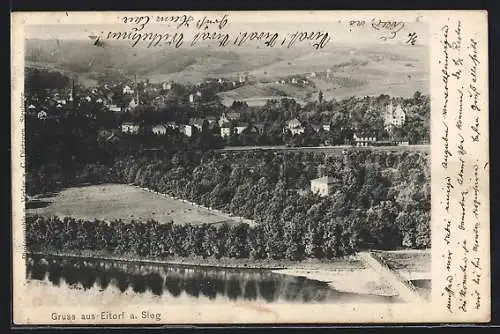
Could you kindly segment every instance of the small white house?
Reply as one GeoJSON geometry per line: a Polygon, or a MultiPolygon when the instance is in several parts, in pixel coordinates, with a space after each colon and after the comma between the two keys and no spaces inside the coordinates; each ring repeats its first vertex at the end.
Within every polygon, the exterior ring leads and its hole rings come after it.
{"type": "Polygon", "coordinates": [[[327,79],[330,79],[331,77],[331,71],[332,73],[331,69],[327,69],[326,75],[327,79]]]}
{"type": "Polygon", "coordinates": [[[38,119],[43,120],[47,119],[47,115],[48,116],[46,111],[44,110],[40,110],[42,111],[39,111],[37,115],[38,119]]]}
{"type": "Polygon", "coordinates": [[[221,137],[224,138],[230,136],[231,130],[230,126],[226,124],[224,124],[224,125],[220,127],[221,137]]]}
{"type": "Polygon", "coordinates": [[[140,125],[132,122],[126,122],[121,125],[121,130],[123,133],[134,134],[138,134],[140,129],[140,125]]]}
{"type": "Polygon", "coordinates": [[[153,126],[152,129],[153,134],[158,135],[166,135],[167,131],[167,127],[166,126],[162,124],[160,124],[153,126]]]}
{"type": "Polygon", "coordinates": [[[183,125],[182,127],[182,131],[186,136],[191,137],[192,137],[193,132],[193,128],[192,125],[183,125]]]}
{"type": "Polygon", "coordinates": [[[177,123],[173,122],[168,122],[167,125],[167,127],[173,130],[179,130],[179,125],[177,123]]]}
{"type": "Polygon", "coordinates": [[[136,102],[134,98],[130,101],[129,105],[129,109],[131,110],[136,108],[139,104],[136,102]]]}
{"type": "Polygon", "coordinates": [[[124,86],[122,91],[124,95],[125,94],[133,94],[134,92],[134,91],[130,86],[126,85],[127,86],[124,86]]]}
{"type": "Polygon", "coordinates": [[[239,135],[243,133],[243,131],[247,129],[248,125],[249,124],[244,123],[240,123],[242,124],[239,124],[235,127],[236,131],[237,134],[239,135]]]}
{"type": "Polygon", "coordinates": [[[111,104],[107,106],[108,109],[113,112],[120,112],[121,110],[121,108],[115,104],[111,104]]]}
{"type": "Polygon", "coordinates": [[[301,122],[296,118],[293,119],[287,122],[287,129],[292,133],[290,134],[295,135],[304,133],[304,127],[303,127],[301,122]]]}
{"type": "Polygon", "coordinates": [[[167,127],[174,130],[178,130],[179,129],[179,125],[177,123],[173,122],[169,122],[168,124],[167,122],[167,127]]]}
{"type": "Polygon", "coordinates": [[[311,180],[310,183],[311,190],[312,192],[321,196],[327,196],[331,195],[334,191],[335,185],[337,184],[337,180],[332,177],[328,176],[324,176],[316,179],[311,180]]]}

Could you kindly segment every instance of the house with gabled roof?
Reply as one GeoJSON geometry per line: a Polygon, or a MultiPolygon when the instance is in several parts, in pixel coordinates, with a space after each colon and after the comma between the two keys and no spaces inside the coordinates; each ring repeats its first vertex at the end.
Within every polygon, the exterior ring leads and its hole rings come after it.
{"type": "Polygon", "coordinates": [[[286,124],[286,128],[285,126],[284,132],[286,132],[286,130],[290,131],[292,135],[295,135],[304,133],[304,129],[305,130],[301,122],[296,118],[289,120],[286,124]]]}
{"type": "Polygon", "coordinates": [[[140,125],[134,122],[124,122],[121,126],[121,130],[123,133],[134,134],[138,134],[140,129],[140,125]]]}
{"type": "Polygon", "coordinates": [[[167,131],[167,126],[162,124],[159,124],[152,126],[152,133],[155,135],[166,135],[167,131]]]}

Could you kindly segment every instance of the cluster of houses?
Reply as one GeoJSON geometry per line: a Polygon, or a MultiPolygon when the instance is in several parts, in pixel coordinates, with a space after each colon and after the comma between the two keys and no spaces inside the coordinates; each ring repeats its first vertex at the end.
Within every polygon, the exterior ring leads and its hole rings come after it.
{"type": "Polygon", "coordinates": [[[40,119],[56,118],[69,108],[73,107],[73,93],[72,89],[59,90],[53,89],[47,89],[44,93],[30,96],[24,100],[26,112],[31,115],[36,115],[40,119]]]}
{"type": "MultiPolygon", "coordinates": [[[[106,110],[114,112],[131,112],[140,105],[147,104],[157,109],[164,107],[170,98],[175,98],[174,83],[170,81],[151,85],[148,80],[143,82],[129,81],[121,83],[111,83],[88,89],[80,89],[76,92],[74,84],[71,88],[52,90],[48,89],[44,93],[31,96],[25,99],[25,107],[28,113],[35,115],[41,120],[61,117],[65,111],[70,110],[83,104],[91,104],[100,110],[106,110]]],[[[169,130],[178,131],[190,137],[197,131],[201,132],[206,120],[209,129],[213,129],[216,123],[220,129],[220,137],[225,138],[233,134],[239,135],[246,131],[260,134],[264,133],[264,124],[249,124],[241,121],[241,116],[239,112],[227,112],[218,117],[211,116],[203,119],[199,118],[191,119],[185,124],[179,124],[175,122],[154,125],[150,129],[152,133],[159,136],[166,135],[169,130]]],[[[188,96],[188,103],[193,104],[203,101],[203,84],[210,84],[235,86],[247,83],[250,76],[246,73],[238,76],[234,82],[223,78],[209,79],[195,85],[194,89],[188,96]]],[[[406,114],[400,104],[395,105],[391,102],[385,109],[382,115],[385,129],[389,131],[394,128],[399,128],[405,124],[406,114]]],[[[277,82],[283,84],[312,84],[311,78],[322,77],[331,78],[331,69],[325,72],[317,73],[313,72],[308,75],[300,76],[291,76],[277,82]]],[[[306,126],[295,117],[286,123],[282,132],[298,135],[305,133],[306,126]]],[[[354,133],[353,144],[360,147],[381,144],[375,136],[358,136],[354,133]]],[[[134,135],[140,133],[141,127],[139,123],[131,122],[124,122],[120,128],[121,132],[134,135]]],[[[330,124],[307,124],[317,133],[321,131],[330,132],[330,124]]],[[[401,145],[409,144],[405,141],[392,142],[390,143],[401,145]]]]}
{"type": "MultiPolygon", "coordinates": [[[[297,135],[301,134],[305,132],[305,127],[297,118],[293,118],[295,119],[290,120],[286,123],[286,127],[282,130],[285,132],[289,131],[292,135],[297,135]]],[[[310,124],[311,128],[317,133],[322,130],[322,131],[329,132],[330,130],[330,125],[328,124],[310,124]]]]}
{"type": "MultiPolygon", "coordinates": [[[[223,113],[219,118],[213,116],[209,116],[205,118],[192,118],[185,124],[178,124],[174,122],[170,122],[163,124],[158,124],[151,127],[152,133],[156,135],[163,135],[167,134],[168,129],[179,131],[189,137],[191,137],[195,131],[201,132],[206,120],[209,130],[213,129],[216,123],[220,129],[220,137],[225,138],[232,134],[241,135],[246,129],[254,133],[263,134],[265,125],[262,123],[257,123],[250,126],[249,123],[240,121],[241,113],[235,112],[223,113]]],[[[296,117],[286,123],[286,125],[283,129],[284,133],[288,131],[293,135],[304,133],[305,127],[296,117]]],[[[138,134],[141,128],[139,123],[131,122],[124,122],[121,127],[121,132],[129,134],[138,134]]],[[[314,124],[310,126],[317,132],[321,130],[326,131],[330,130],[330,124],[316,125],[314,124]]]]}
{"type": "MultiPolygon", "coordinates": [[[[254,124],[250,130],[248,123],[240,121],[241,114],[237,112],[230,112],[228,113],[223,113],[220,118],[213,116],[209,116],[205,118],[192,118],[185,124],[179,124],[175,122],[170,122],[163,124],[158,124],[151,127],[151,132],[155,135],[159,136],[166,135],[169,129],[180,132],[191,138],[195,131],[201,132],[205,123],[211,131],[217,123],[220,129],[220,134],[222,138],[230,136],[233,130],[235,134],[239,135],[248,129],[253,132],[262,133],[264,128],[264,124],[254,124]]],[[[133,135],[139,133],[141,128],[140,123],[130,122],[126,122],[121,125],[121,131],[124,133],[133,135]]]]}
{"type": "MultiPolygon", "coordinates": [[[[168,129],[178,131],[189,137],[191,137],[195,131],[201,132],[205,121],[206,121],[209,129],[213,129],[214,125],[218,124],[220,131],[220,136],[224,138],[228,137],[232,134],[240,135],[246,130],[260,134],[264,133],[264,124],[259,123],[255,124],[250,127],[248,123],[240,121],[241,115],[239,112],[230,112],[222,114],[219,118],[212,116],[204,118],[192,118],[185,124],[178,124],[174,122],[170,122],[165,124],[158,124],[151,127],[152,133],[159,136],[167,134],[168,129]]],[[[384,114],[384,121],[387,129],[394,127],[399,127],[403,125],[405,120],[405,114],[400,105],[395,107],[391,104],[387,108],[384,114]]],[[[359,136],[355,133],[353,136],[353,146],[362,147],[380,145],[408,145],[408,141],[402,140],[388,142],[377,140],[376,136],[359,136]]],[[[298,118],[294,118],[286,122],[283,133],[289,133],[292,135],[299,135],[305,133],[306,127],[298,118]]],[[[127,122],[122,124],[121,131],[128,134],[138,134],[141,126],[137,123],[127,122]]],[[[321,131],[326,132],[330,132],[330,124],[313,124],[308,125],[317,133],[321,131]]]]}
{"type": "MultiPolygon", "coordinates": [[[[384,127],[386,131],[391,132],[394,128],[398,128],[402,127],[405,123],[406,115],[403,109],[400,104],[395,105],[391,102],[386,108],[383,113],[382,117],[384,121],[384,127]]],[[[379,145],[377,146],[388,145],[407,145],[410,143],[406,140],[395,140],[387,141],[377,140],[376,136],[357,136],[357,134],[353,134],[353,144],[358,147],[372,146],[379,145]]]]}
{"type": "MultiPolygon", "coordinates": [[[[79,88],[77,93],[75,90],[74,82],[72,88],[64,89],[48,89],[42,94],[30,96],[25,102],[25,106],[28,112],[35,115],[40,119],[46,119],[54,117],[59,117],[59,112],[65,109],[77,107],[84,103],[92,103],[100,110],[105,110],[113,112],[128,112],[132,111],[140,105],[149,105],[157,110],[165,106],[166,102],[170,99],[175,98],[173,91],[174,81],[168,81],[161,83],[151,83],[147,80],[141,82],[131,81],[112,83],[108,83],[89,89],[85,89],[79,88]],[[76,104],[71,103],[75,100],[76,104]]],[[[224,87],[235,88],[245,84],[249,77],[247,73],[243,75],[238,75],[236,79],[230,80],[223,78],[206,80],[205,82],[195,85],[195,90],[190,93],[187,97],[187,102],[191,104],[202,102],[203,98],[202,88],[203,84],[211,84],[224,85],[224,87]]]]}
{"type": "MultiPolygon", "coordinates": [[[[231,134],[240,135],[246,130],[259,134],[263,134],[265,126],[263,123],[257,123],[250,126],[249,123],[240,121],[241,115],[239,112],[228,112],[221,115],[218,119],[212,115],[205,118],[191,118],[187,124],[178,124],[174,122],[170,122],[165,124],[158,124],[151,127],[152,133],[156,135],[165,135],[168,129],[179,131],[189,137],[191,137],[195,131],[201,132],[205,121],[207,121],[208,129],[213,129],[216,122],[220,130],[220,136],[223,138],[229,137],[231,134]]],[[[283,133],[289,131],[292,135],[296,135],[304,133],[306,127],[296,118],[288,121],[283,129],[283,133]]],[[[139,123],[129,122],[124,122],[121,127],[121,132],[129,134],[138,134],[140,129],[139,123]]],[[[323,131],[330,132],[330,124],[325,124],[320,125],[314,124],[310,124],[315,132],[323,131]]]]}
{"type": "Polygon", "coordinates": [[[290,84],[297,85],[303,87],[310,85],[313,83],[308,80],[300,77],[291,76],[293,77],[289,77],[285,78],[275,81],[276,84],[282,84],[280,85],[290,84]]]}
{"type": "Polygon", "coordinates": [[[333,77],[333,73],[331,69],[327,69],[326,71],[320,72],[312,72],[307,75],[306,78],[311,79],[316,79],[320,78],[322,79],[331,80],[333,77]]]}

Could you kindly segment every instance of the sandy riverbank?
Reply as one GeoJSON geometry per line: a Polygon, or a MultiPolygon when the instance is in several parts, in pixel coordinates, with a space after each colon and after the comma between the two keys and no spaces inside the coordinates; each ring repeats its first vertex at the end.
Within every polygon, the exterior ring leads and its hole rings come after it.
{"type": "Polygon", "coordinates": [[[360,294],[364,294],[386,296],[397,296],[398,292],[393,287],[371,268],[359,268],[355,269],[347,268],[329,268],[313,269],[291,268],[271,270],[275,273],[296,276],[301,276],[312,280],[316,280],[328,283],[330,287],[338,291],[360,294]]]}

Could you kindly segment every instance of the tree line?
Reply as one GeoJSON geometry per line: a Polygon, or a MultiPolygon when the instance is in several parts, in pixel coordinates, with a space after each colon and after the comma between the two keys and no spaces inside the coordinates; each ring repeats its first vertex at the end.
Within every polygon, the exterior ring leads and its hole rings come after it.
{"type": "Polygon", "coordinates": [[[275,240],[283,237],[265,233],[265,226],[251,226],[245,223],[226,224],[175,224],[171,221],[162,224],[152,220],[145,223],[133,220],[127,223],[120,220],[109,222],[99,220],[89,221],[66,217],[61,220],[57,217],[46,218],[39,216],[28,216],[26,222],[26,248],[32,252],[55,251],[68,253],[85,250],[105,252],[115,256],[137,256],[142,258],[163,259],[174,257],[230,258],[259,260],[264,259],[276,259],[301,260],[307,257],[324,258],[332,259],[337,256],[351,254],[355,250],[347,244],[343,244],[340,230],[333,231],[339,235],[338,239],[332,238],[328,231],[322,237],[328,239],[323,242],[322,250],[324,255],[320,256],[314,252],[314,246],[307,246],[307,240],[302,240],[294,246],[278,253],[274,247],[275,240]]]}

